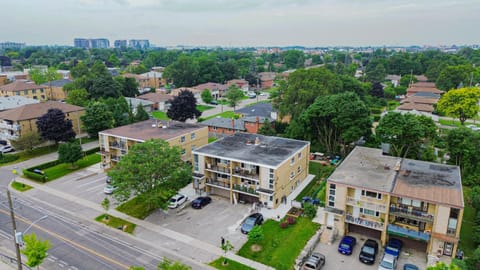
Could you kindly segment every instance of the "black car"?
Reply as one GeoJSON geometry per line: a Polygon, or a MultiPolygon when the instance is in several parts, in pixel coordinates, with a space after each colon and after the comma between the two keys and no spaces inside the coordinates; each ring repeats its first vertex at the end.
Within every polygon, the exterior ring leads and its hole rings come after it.
{"type": "Polygon", "coordinates": [[[199,197],[192,201],[191,206],[196,209],[200,209],[204,207],[204,206],[208,204],[213,200],[210,197],[206,196],[201,196],[203,197],[199,197]]]}
{"type": "Polygon", "coordinates": [[[262,214],[258,213],[254,213],[245,219],[241,226],[241,232],[245,234],[248,234],[252,228],[256,225],[260,225],[263,223],[264,219],[262,214]]]}
{"type": "Polygon", "coordinates": [[[374,264],[378,250],[378,242],[372,239],[367,239],[369,240],[366,240],[362,247],[360,252],[359,259],[362,262],[366,264],[374,264]]]}

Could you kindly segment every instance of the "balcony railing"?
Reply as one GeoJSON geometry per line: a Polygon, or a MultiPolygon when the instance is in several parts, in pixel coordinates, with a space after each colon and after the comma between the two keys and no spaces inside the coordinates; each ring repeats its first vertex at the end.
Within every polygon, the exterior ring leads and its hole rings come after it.
{"type": "Polygon", "coordinates": [[[383,204],[379,203],[375,203],[363,200],[359,200],[352,197],[347,197],[347,204],[350,205],[368,209],[381,212],[384,213],[386,213],[387,206],[383,204]]]}
{"type": "Polygon", "coordinates": [[[20,130],[20,125],[14,124],[0,123],[0,128],[3,129],[15,130],[16,131],[20,130]]]}
{"type": "Polygon", "coordinates": [[[209,185],[217,186],[230,189],[230,184],[228,179],[215,180],[213,179],[207,179],[206,184],[209,185]]]}
{"type": "Polygon", "coordinates": [[[447,231],[446,234],[450,236],[454,236],[455,238],[457,230],[456,229],[448,228],[447,227],[447,231]]]}
{"type": "Polygon", "coordinates": [[[257,191],[256,193],[256,188],[253,186],[248,186],[236,184],[234,184],[233,187],[234,190],[243,192],[244,193],[255,195],[258,195],[257,191]]]}
{"type": "Polygon", "coordinates": [[[219,172],[223,173],[230,174],[230,169],[227,167],[219,166],[215,166],[216,165],[212,166],[207,166],[207,168],[205,169],[212,171],[219,172]]]}
{"type": "Polygon", "coordinates": [[[259,180],[259,175],[249,170],[244,170],[240,169],[240,170],[235,169],[233,172],[233,175],[238,177],[245,178],[251,178],[249,179],[259,180]]]}
{"type": "Polygon", "coordinates": [[[413,239],[420,240],[427,242],[430,240],[430,234],[413,230],[408,229],[403,227],[391,224],[387,224],[387,230],[389,234],[395,235],[399,236],[413,239]]]}
{"type": "Polygon", "coordinates": [[[395,206],[390,206],[390,214],[392,214],[396,216],[402,217],[428,222],[433,222],[434,218],[433,215],[430,214],[426,212],[395,206]]]}
{"type": "Polygon", "coordinates": [[[111,142],[109,143],[109,147],[115,149],[126,150],[125,143],[111,142]]]}
{"type": "Polygon", "coordinates": [[[382,222],[373,221],[365,219],[358,217],[353,217],[352,215],[348,214],[346,216],[346,222],[359,225],[370,228],[378,230],[383,230],[384,223],[382,222]]]}

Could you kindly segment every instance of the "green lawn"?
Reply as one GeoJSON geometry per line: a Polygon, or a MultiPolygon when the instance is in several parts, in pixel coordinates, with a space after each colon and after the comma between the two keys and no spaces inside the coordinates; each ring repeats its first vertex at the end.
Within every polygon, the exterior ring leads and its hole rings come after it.
{"type": "Polygon", "coordinates": [[[225,111],[225,112],[218,114],[214,115],[204,118],[204,120],[206,120],[217,117],[226,118],[234,118],[236,114],[232,111],[225,111]]]}
{"type": "MultiPolygon", "coordinates": [[[[115,209],[126,214],[133,217],[140,219],[144,219],[148,216],[154,211],[158,209],[158,207],[154,207],[147,204],[140,196],[137,196],[119,206],[115,209]]],[[[170,192],[164,191],[161,198],[158,200],[162,200],[163,203],[166,203],[173,194],[170,192]]]]}
{"type": "Polygon", "coordinates": [[[133,234],[136,224],[130,222],[110,215],[108,215],[108,221],[106,218],[105,220],[106,214],[103,214],[95,218],[96,221],[103,223],[110,227],[117,228],[117,229],[122,228],[125,224],[127,227],[125,231],[126,232],[132,234],[133,234]]]}
{"type": "Polygon", "coordinates": [[[241,270],[253,270],[255,269],[235,261],[228,259],[227,260],[227,265],[223,265],[224,257],[221,257],[212,262],[208,264],[216,269],[241,270]]]}
{"type": "Polygon", "coordinates": [[[59,164],[49,168],[44,169],[44,172],[47,177],[47,181],[51,181],[59,178],[75,171],[95,164],[100,162],[101,161],[101,157],[100,155],[95,153],[96,154],[91,154],[86,156],[82,159],[78,161],[77,162],[75,167],[72,167],[71,164],[64,164],[66,163],[59,164]]]}
{"type": "Polygon", "coordinates": [[[12,181],[11,187],[17,190],[22,192],[32,189],[33,187],[26,184],[20,182],[14,181],[13,183],[12,181]]]}
{"type": "MultiPolygon", "coordinates": [[[[442,125],[447,126],[452,126],[459,127],[461,126],[461,122],[457,119],[453,120],[442,119],[439,119],[439,123],[442,125]]],[[[465,122],[464,124],[465,126],[468,125],[474,124],[474,123],[470,122],[465,122]]],[[[477,126],[480,126],[480,125],[479,125],[475,123],[477,126]]]]}
{"type": "Polygon", "coordinates": [[[262,263],[273,267],[279,270],[289,270],[294,268],[295,260],[309,239],[313,236],[320,226],[307,218],[297,218],[297,223],[293,225],[289,225],[286,229],[281,228],[278,221],[271,220],[267,220],[262,226],[264,234],[264,239],[258,243],[261,247],[261,250],[257,252],[252,251],[251,247],[253,243],[252,241],[248,240],[236,254],[262,263]]]}
{"type": "Polygon", "coordinates": [[[159,111],[155,111],[153,112],[152,113],[153,117],[160,120],[170,120],[170,117],[169,119],[165,112],[159,111]]]}
{"type": "Polygon", "coordinates": [[[215,108],[214,106],[204,105],[197,105],[196,108],[201,112],[205,112],[203,111],[209,110],[215,108]]]}
{"type": "Polygon", "coordinates": [[[463,187],[465,204],[464,212],[461,229],[460,236],[460,244],[459,248],[464,251],[465,255],[467,257],[472,255],[477,246],[474,241],[472,235],[474,235],[474,231],[476,210],[472,206],[467,198],[469,198],[471,189],[468,187],[463,187]]]}
{"type": "MultiPolygon", "coordinates": [[[[309,167],[309,174],[313,174],[315,177],[298,195],[295,199],[297,201],[301,201],[303,197],[308,196],[312,196],[317,190],[321,188],[322,184],[327,177],[334,171],[335,167],[330,165],[326,166],[316,162],[310,162],[309,167]]],[[[321,199],[325,197],[317,192],[317,198],[321,199]]]]}
{"type": "Polygon", "coordinates": [[[208,139],[208,143],[211,143],[216,141],[217,140],[219,139],[214,137],[209,137],[208,139]]]}

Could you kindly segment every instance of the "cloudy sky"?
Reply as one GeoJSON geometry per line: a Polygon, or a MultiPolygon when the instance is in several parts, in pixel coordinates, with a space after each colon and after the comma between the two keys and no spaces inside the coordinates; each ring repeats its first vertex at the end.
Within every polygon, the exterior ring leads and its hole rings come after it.
{"type": "Polygon", "coordinates": [[[1,9],[2,29],[0,33],[0,41],[16,41],[34,45],[53,44],[72,45],[75,37],[95,38],[102,37],[108,38],[112,44],[115,39],[148,39],[153,43],[160,46],[177,45],[209,45],[236,46],[293,45],[316,46],[343,45],[424,45],[459,44],[480,44],[480,0],[218,0],[1,0],[1,9]]]}

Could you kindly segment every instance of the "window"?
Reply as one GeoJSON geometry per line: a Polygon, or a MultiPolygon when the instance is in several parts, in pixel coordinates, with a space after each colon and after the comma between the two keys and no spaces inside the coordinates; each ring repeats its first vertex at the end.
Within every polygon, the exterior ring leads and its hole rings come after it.
{"type": "Polygon", "coordinates": [[[20,92],[16,92],[16,95],[19,96],[20,96],[20,92]]]}
{"type": "Polygon", "coordinates": [[[301,168],[302,167],[298,166],[297,171],[297,173],[300,173],[301,172],[301,168]]]}
{"type": "Polygon", "coordinates": [[[42,89],[44,88],[40,89],[40,93],[44,93],[44,89],[42,89]]]}
{"type": "Polygon", "coordinates": [[[27,95],[28,95],[28,90],[24,90],[24,94],[27,95]]]}
{"type": "Polygon", "coordinates": [[[291,172],[290,177],[290,179],[293,179],[294,177],[294,172],[291,172]]]}
{"type": "Polygon", "coordinates": [[[32,94],[35,94],[36,93],[36,89],[32,89],[32,94]]]}
{"type": "Polygon", "coordinates": [[[328,206],[330,207],[334,207],[335,205],[335,197],[336,185],[334,184],[330,184],[329,189],[329,195],[330,193],[328,200],[328,206]]]}
{"type": "Polygon", "coordinates": [[[186,150],[184,149],[182,149],[181,154],[181,155],[185,155],[186,154],[186,150]]]}
{"type": "Polygon", "coordinates": [[[184,143],[186,139],[185,136],[182,136],[181,139],[181,143],[184,143]]]}
{"type": "Polygon", "coordinates": [[[40,98],[45,99],[45,96],[43,95],[40,96],[42,97],[40,98]]]}
{"type": "Polygon", "coordinates": [[[269,199],[271,201],[273,201],[273,196],[270,196],[269,199]]]}
{"type": "Polygon", "coordinates": [[[291,165],[293,165],[295,162],[295,157],[292,157],[291,161],[291,165]]]}
{"type": "Polygon", "coordinates": [[[195,133],[191,133],[191,138],[192,140],[196,138],[196,134],[195,133]]]}
{"type": "Polygon", "coordinates": [[[301,151],[299,154],[298,152],[297,158],[300,159],[301,159],[302,155],[301,151]]]}
{"type": "Polygon", "coordinates": [[[192,145],[191,148],[192,151],[196,150],[196,146],[194,145],[192,145]]]}
{"type": "Polygon", "coordinates": [[[360,208],[360,212],[366,215],[375,216],[375,217],[379,217],[379,212],[377,211],[372,210],[364,208],[360,208]]]}
{"type": "Polygon", "coordinates": [[[373,192],[365,190],[362,190],[362,196],[366,196],[367,197],[379,199],[379,200],[382,199],[382,195],[381,193],[373,192]]]}

